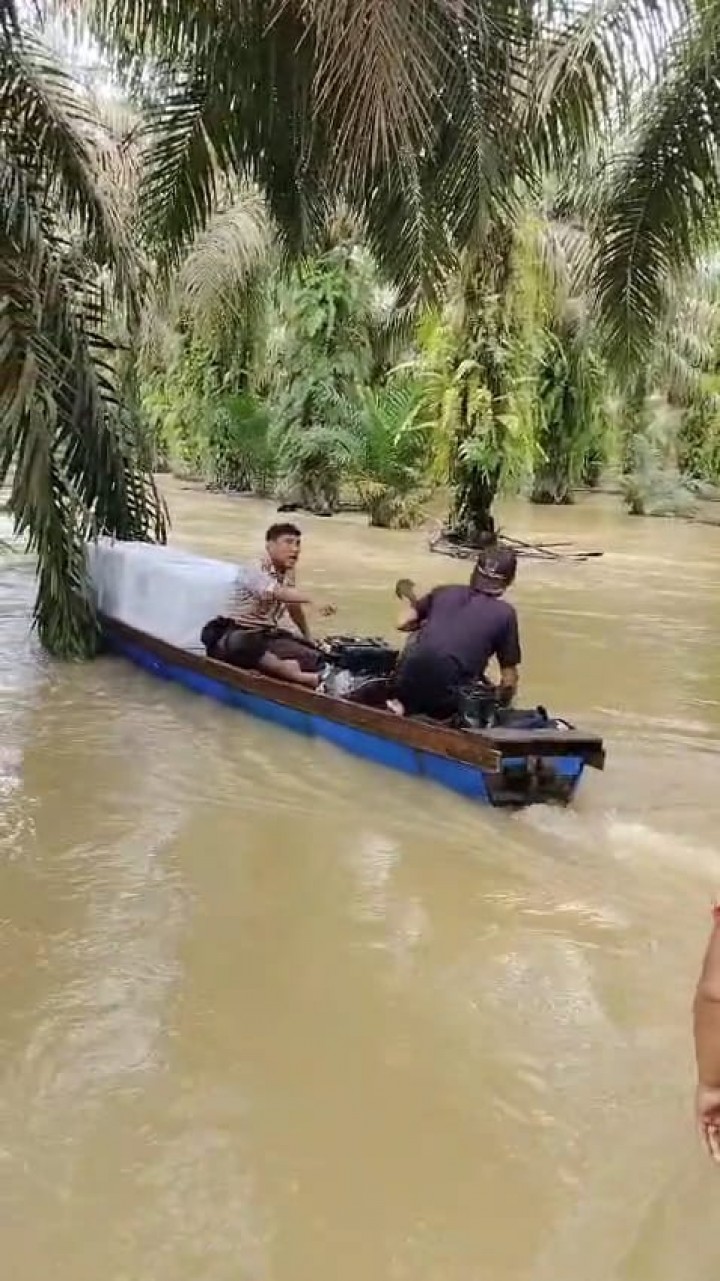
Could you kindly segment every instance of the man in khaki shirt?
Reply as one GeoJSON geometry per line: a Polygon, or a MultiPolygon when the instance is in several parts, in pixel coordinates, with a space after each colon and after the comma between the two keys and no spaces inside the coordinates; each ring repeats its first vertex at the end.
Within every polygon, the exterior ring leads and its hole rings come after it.
{"type": "Polygon", "coordinates": [[[302,604],[298,601],[283,600],[277,588],[296,589],[295,571],[301,548],[301,531],[289,522],[270,526],[266,534],[265,551],[257,567],[240,569],[230,606],[230,613],[240,627],[277,627],[281,618],[287,612],[300,633],[306,640],[311,641],[311,635],[302,604]]]}
{"type": "MultiPolygon", "coordinates": [[[[265,555],[257,566],[239,568],[236,582],[228,608],[230,617],[213,620],[204,630],[203,639],[209,655],[245,668],[256,668],[267,674],[315,688],[319,683],[323,662],[322,656],[312,643],[310,631],[303,607],[311,603],[310,598],[295,587],[295,570],[301,547],[301,531],[293,524],[273,524],[266,533],[265,555]],[[298,635],[280,628],[279,624],[286,612],[298,630],[298,635]]],[[[322,613],[334,613],[334,606],[325,606],[322,613]]]]}

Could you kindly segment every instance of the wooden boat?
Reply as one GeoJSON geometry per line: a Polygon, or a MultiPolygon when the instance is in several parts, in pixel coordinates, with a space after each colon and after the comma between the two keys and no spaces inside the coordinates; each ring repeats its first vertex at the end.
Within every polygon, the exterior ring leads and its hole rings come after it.
{"type": "Polygon", "coordinates": [[[496,806],[516,806],[549,801],[567,803],[573,795],[586,766],[602,770],[605,761],[602,739],[574,730],[520,730],[496,728],[476,731],[453,729],[417,719],[401,718],[387,711],[363,706],[236,668],[168,643],[113,618],[102,616],[103,633],[110,648],[148,672],[288,729],[324,739],[364,759],[438,783],[461,795],[496,806]]]}

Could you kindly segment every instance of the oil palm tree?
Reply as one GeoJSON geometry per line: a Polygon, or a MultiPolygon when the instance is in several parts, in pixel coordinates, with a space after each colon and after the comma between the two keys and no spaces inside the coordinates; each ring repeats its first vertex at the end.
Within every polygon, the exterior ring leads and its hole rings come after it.
{"type": "Polygon", "coordinates": [[[651,0],[621,0],[589,7],[580,0],[541,4],[534,0],[273,0],[240,0],[223,6],[203,6],[177,0],[88,0],[95,31],[114,50],[145,99],[152,152],[144,195],[147,228],[172,257],[208,221],[216,201],[218,173],[249,173],[264,191],[274,218],[292,248],[305,247],[339,194],[363,213],[374,252],[383,266],[413,290],[419,282],[431,290],[446,256],[495,217],[507,215],[523,184],[532,180],[538,167],[586,145],[610,114],[621,119],[627,94],[624,75],[629,31],[660,22],[651,0]]]}
{"type": "Polygon", "coordinates": [[[419,326],[416,353],[400,369],[413,375],[420,387],[419,406],[407,429],[424,438],[429,475],[436,484],[450,486],[452,497],[447,532],[459,542],[479,546],[493,528],[491,508],[501,487],[516,484],[531,468],[533,451],[531,391],[533,358],[531,347],[537,312],[533,281],[528,288],[517,238],[508,228],[493,227],[482,253],[465,251],[456,272],[447,276],[439,305],[427,310],[419,326]]]}
{"type": "Polygon", "coordinates": [[[164,519],[161,504],[135,447],[132,425],[119,402],[113,348],[104,326],[109,295],[130,314],[136,309],[139,285],[136,254],[114,193],[111,177],[114,144],[91,105],[38,33],[23,26],[13,0],[0,0],[0,484],[9,483],[7,504],[17,529],[37,555],[38,583],[35,617],[42,642],[53,652],[77,656],[93,650],[97,632],[85,582],[84,541],[93,530],[128,538],[163,537],[164,519]]]}
{"type": "Polygon", "coordinates": [[[507,217],[519,192],[545,165],[564,164],[603,136],[608,154],[604,185],[595,180],[596,285],[607,350],[624,373],[643,360],[654,337],[667,281],[716,238],[720,185],[715,143],[720,123],[720,0],[664,4],[644,0],[426,0],[240,0],[219,7],[174,0],[87,0],[95,29],[152,98],[150,134],[156,143],[145,190],[147,226],[174,252],[211,215],[219,171],[250,171],[268,196],[272,211],[292,246],[305,242],[339,189],[365,213],[375,253],[396,278],[431,288],[453,245],[465,247],[490,218],[507,217]]]}
{"type": "Polygon", "coordinates": [[[427,449],[420,433],[415,430],[415,419],[421,407],[422,388],[412,377],[390,376],[384,385],[363,390],[359,398],[356,431],[356,443],[352,453],[349,474],[357,489],[362,505],[368,512],[370,524],[377,527],[411,528],[422,520],[422,499],[428,496],[428,468],[427,449]]]}
{"type": "MultiPolygon", "coordinates": [[[[629,84],[636,42],[651,46],[664,20],[652,0],[566,0],[565,4],[527,0],[257,0],[241,0],[225,6],[202,6],[171,0],[89,0],[95,28],[145,95],[149,154],[143,197],[145,227],[159,254],[177,263],[186,245],[210,219],[217,204],[220,176],[250,176],[264,193],[275,223],[291,253],[313,250],[329,209],[340,198],[362,217],[368,243],[378,264],[397,285],[400,305],[443,294],[444,276],[471,261],[489,299],[509,282],[515,225],[543,171],[583,154],[610,124],[623,126],[632,100],[629,84]]],[[[474,456],[466,440],[452,468],[457,485],[454,520],[465,532],[484,525],[502,468],[474,456]]],[[[505,337],[495,349],[482,339],[483,319],[467,310],[469,348],[479,347],[490,379],[494,437],[506,439],[507,416],[497,359],[505,337]]],[[[499,316],[505,311],[503,299],[488,303],[499,316]]]]}
{"type": "Polygon", "coordinates": [[[607,442],[609,423],[607,400],[608,381],[589,318],[580,305],[551,316],[543,332],[536,388],[535,462],[533,472],[532,502],[544,504],[566,504],[573,501],[573,488],[580,484],[590,459],[600,460],[607,442]]]}

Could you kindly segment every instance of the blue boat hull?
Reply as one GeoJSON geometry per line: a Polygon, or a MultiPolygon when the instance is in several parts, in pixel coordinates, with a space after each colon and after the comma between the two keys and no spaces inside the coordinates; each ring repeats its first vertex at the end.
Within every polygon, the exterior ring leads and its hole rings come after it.
{"type": "MultiPolygon", "coordinates": [[[[111,649],[154,676],[177,683],[188,689],[282,727],[327,741],[358,757],[404,773],[432,781],[464,797],[490,805],[513,806],[551,800],[567,802],[573,795],[585,768],[585,761],[582,756],[565,755],[542,758],[543,765],[552,772],[559,786],[546,794],[521,787],[514,799],[511,788],[497,788],[497,772],[484,769],[475,764],[453,759],[296,707],[250,692],[184,663],[178,663],[111,629],[105,633],[111,649]]],[[[527,758],[503,760],[504,777],[522,776],[528,767],[527,758]]]]}

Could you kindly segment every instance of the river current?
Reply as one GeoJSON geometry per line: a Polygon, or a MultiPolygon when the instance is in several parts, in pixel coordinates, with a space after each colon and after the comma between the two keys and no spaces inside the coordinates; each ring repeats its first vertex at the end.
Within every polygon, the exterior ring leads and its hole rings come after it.
{"type": "MultiPolygon", "coordinates": [[[[605,497],[560,512],[507,503],[501,521],[516,536],[605,550],[586,563],[523,561],[513,593],[524,635],[523,696],[606,736],[608,769],[587,774],[573,807],[496,813],[158,682],[115,659],[68,666],[43,657],[30,631],[32,569],[20,555],[0,561],[0,1243],[14,1281],[717,1281],[719,1176],[700,1155],[692,1130],[690,1002],[720,875],[720,528],[627,518],[605,497]]],[[[303,519],[302,581],[338,605],[337,631],[390,632],[395,616],[394,580],[407,573],[421,585],[462,578],[466,566],[428,553],[424,535],[369,530],[359,515],[303,519]]],[[[257,554],[273,508],[168,483],[175,541],[201,553],[243,560],[257,554]]]]}

